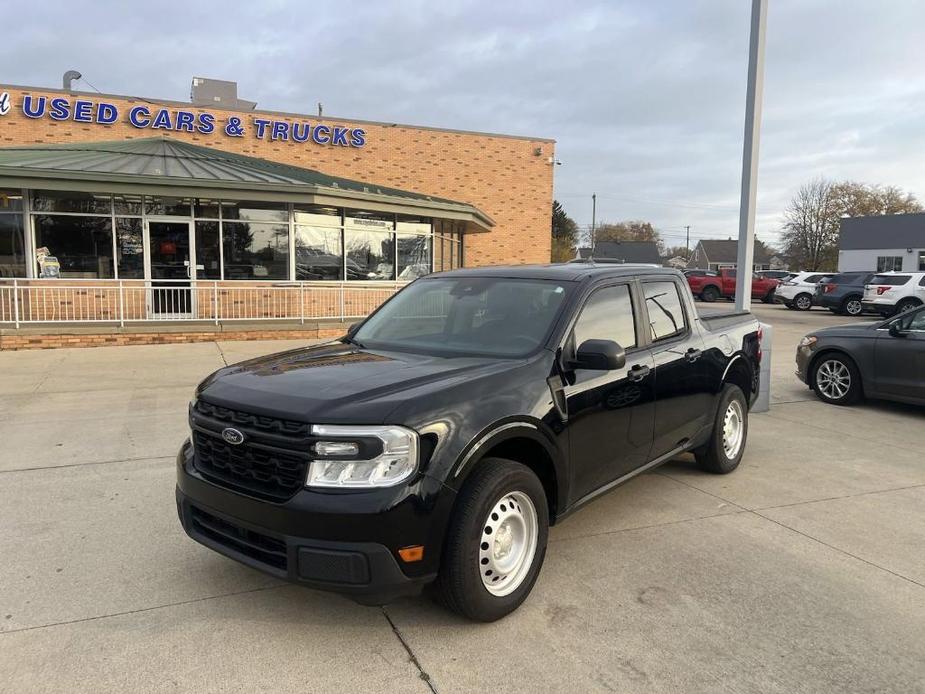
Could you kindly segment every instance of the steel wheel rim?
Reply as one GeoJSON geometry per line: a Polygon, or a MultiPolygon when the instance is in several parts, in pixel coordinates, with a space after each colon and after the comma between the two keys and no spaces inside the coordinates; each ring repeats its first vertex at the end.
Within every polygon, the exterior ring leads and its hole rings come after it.
{"type": "Polygon", "coordinates": [[[799,309],[805,310],[811,306],[811,299],[806,296],[799,296],[796,300],[796,304],[799,309]]]}
{"type": "Polygon", "coordinates": [[[729,404],[724,415],[723,426],[723,439],[722,441],[724,452],[727,458],[731,460],[735,458],[741,448],[744,431],[744,417],[742,408],[740,404],[737,400],[733,400],[729,404]]]}
{"type": "Polygon", "coordinates": [[[846,305],[846,310],[849,315],[857,315],[861,313],[862,309],[862,303],[858,300],[849,300],[846,305]]]}
{"type": "Polygon", "coordinates": [[[483,585],[488,592],[497,597],[501,597],[511,594],[523,583],[529,573],[536,552],[538,537],[538,521],[535,506],[528,495],[519,491],[511,491],[502,496],[493,506],[484,522],[479,542],[478,567],[483,585]]]}
{"type": "Polygon", "coordinates": [[[851,375],[849,370],[843,362],[834,359],[823,362],[816,371],[816,384],[820,391],[827,397],[834,400],[839,400],[846,396],[851,386],[851,375]]]}

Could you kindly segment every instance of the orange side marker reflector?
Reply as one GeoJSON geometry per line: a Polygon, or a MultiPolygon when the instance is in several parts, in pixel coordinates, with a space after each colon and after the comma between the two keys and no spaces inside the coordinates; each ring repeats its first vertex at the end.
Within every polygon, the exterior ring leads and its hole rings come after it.
{"type": "Polygon", "coordinates": [[[412,546],[399,549],[398,553],[400,557],[404,562],[408,563],[420,561],[423,559],[424,553],[424,547],[420,545],[412,546]]]}

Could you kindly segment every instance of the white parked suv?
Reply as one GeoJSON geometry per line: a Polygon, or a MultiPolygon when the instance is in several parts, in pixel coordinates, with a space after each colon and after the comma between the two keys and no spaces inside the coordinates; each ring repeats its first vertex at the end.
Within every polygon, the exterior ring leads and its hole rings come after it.
{"type": "Polygon", "coordinates": [[[802,311],[809,310],[813,304],[813,297],[818,283],[835,275],[837,273],[799,272],[781,283],[775,290],[774,299],[776,303],[784,303],[788,308],[802,311]]]}
{"type": "Polygon", "coordinates": [[[888,272],[875,275],[865,287],[862,304],[865,309],[875,310],[885,317],[911,310],[925,303],[925,272],[888,272]]]}

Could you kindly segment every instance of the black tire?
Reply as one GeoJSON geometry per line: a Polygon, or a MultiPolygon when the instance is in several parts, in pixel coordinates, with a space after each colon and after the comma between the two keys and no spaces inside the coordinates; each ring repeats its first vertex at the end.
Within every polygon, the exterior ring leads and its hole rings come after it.
{"type": "Polygon", "coordinates": [[[716,301],[719,298],[720,294],[719,290],[713,286],[707,286],[702,290],[701,295],[701,299],[705,302],[711,303],[716,301]]]}
{"type": "Polygon", "coordinates": [[[863,307],[860,296],[849,296],[844,299],[839,308],[838,312],[844,314],[852,316],[860,316],[863,312],[863,307]]]}
{"type": "Polygon", "coordinates": [[[812,367],[810,374],[810,384],[817,396],[824,402],[835,405],[842,406],[852,405],[858,401],[863,394],[859,372],[853,360],[846,355],[839,353],[824,353],[817,358],[812,367]],[[835,374],[847,374],[847,381],[840,377],[836,380],[842,386],[836,387],[833,380],[835,374]],[[821,379],[819,375],[821,371],[828,374],[821,379]],[[845,392],[839,394],[843,387],[845,392]]]}
{"type": "Polygon", "coordinates": [[[918,307],[920,304],[916,299],[910,298],[906,298],[897,303],[895,313],[898,314],[904,313],[912,310],[918,307]]]}
{"type": "Polygon", "coordinates": [[[809,311],[812,307],[812,296],[809,294],[804,292],[799,294],[794,298],[793,303],[796,309],[800,311],[809,311]]]}
{"type": "Polygon", "coordinates": [[[545,558],[549,523],[548,504],[542,483],[530,469],[520,463],[500,458],[485,458],[471,475],[460,492],[452,514],[437,580],[433,586],[435,597],[447,608],[470,619],[485,622],[495,621],[515,610],[526,598],[532,590],[545,558]],[[494,508],[513,492],[524,494],[531,500],[536,514],[536,546],[531,562],[517,588],[508,595],[498,596],[491,593],[483,582],[481,563],[489,560],[480,558],[480,551],[486,550],[486,524],[494,508]]]}
{"type": "Polygon", "coordinates": [[[785,304],[786,308],[790,310],[796,310],[796,308],[792,302],[785,304]]]}
{"type": "Polygon", "coordinates": [[[709,442],[695,451],[695,457],[700,468],[708,472],[716,474],[728,474],[737,468],[744,453],[748,430],[748,404],[744,393],[738,386],[731,384],[725,384],[722,390],[712,433],[709,442]],[[733,454],[728,455],[724,444],[726,415],[734,402],[737,406],[741,424],[741,437],[733,454]]]}
{"type": "Polygon", "coordinates": [[[774,296],[775,292],[772,288],[762,299],[762,302],[766,304],[772,304],[774,301],[774,296]]]}

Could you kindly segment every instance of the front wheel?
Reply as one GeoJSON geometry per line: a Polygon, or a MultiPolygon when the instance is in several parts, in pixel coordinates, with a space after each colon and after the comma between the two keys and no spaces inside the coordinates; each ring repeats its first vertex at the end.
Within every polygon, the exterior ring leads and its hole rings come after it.
{"type": "Polygon", "coordinates": [[[695,457],[700,467],[706,471],[716,474],[728,474],[737,468],[744,453],[748,429],[748,405],[743,391],[736,385],[726,384],[721,392],[719,405],[711,437],[707,444],[695,451],[695,457]]]}
{"type": "Polygon", "coordinates": [[[812,305],[812,298],[809,294],[805,293],[801,293],[795,297],[794,302],[795,308],[801,311],[807,311],[811,309],[812,305]]]}
{"type": "Polygon", "coordinates": [[[849,405],[855,403],[861,395],[860,375],[853,361],[846,356],[839,354],[831,354],[822,356],[814,367],[811,376],[810,382],[818,397],[825,402],[836,405],[849,405]]]}
{"type": "Polygon", "coordinates": [[[718,289],[712,286],[708,286],[703,289],[701,295],[701,299],[705,302],[715,302],[719,297],[719,293],[718,289]]]}
{"type": "Polygon", "coordinates": [[[463,487],[454,510],[435,588],[438,599],[448,608],[470,619],[487,622],[494,621],[514,611],[529,595],[537,578],[545,556],[549,521],[547,500],[541,482],[529,468],[517,462],[498,458],[488,458],[482,461],[463,487]]]}

